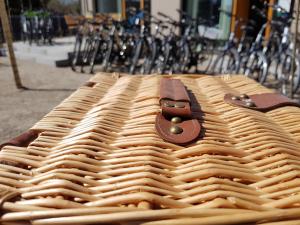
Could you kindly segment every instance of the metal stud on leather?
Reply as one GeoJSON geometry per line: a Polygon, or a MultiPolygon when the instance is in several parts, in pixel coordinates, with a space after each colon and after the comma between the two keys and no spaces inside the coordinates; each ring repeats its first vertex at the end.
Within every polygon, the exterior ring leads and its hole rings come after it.
{"type": "Polygon", "coordinates": [[[156,118],[156,124],[155,122],[156,129],[161,138],[169,142],[181,145],[184,145],[190,143],[198,137],[200,133],[201,127],[198,120],[192,117],[191,105],[191,101],[187,92],[183,84],[180,80],[163,78],[160,85],[160,97],[161,113],[158,114],[156,118]]]}
{"type": "Polygon", "coordinates": [[[295,102],[287,97],[276,93],[269,93],[259,94],[249,95],[243,94],[239,96],[236,96],[232,94],[229,93],[224,95],[224,101],[232,105],[251,109],[264,112],[275,109],[280,107],[289,106],[295,106],[300,107],[299,103],[295,102]]]}

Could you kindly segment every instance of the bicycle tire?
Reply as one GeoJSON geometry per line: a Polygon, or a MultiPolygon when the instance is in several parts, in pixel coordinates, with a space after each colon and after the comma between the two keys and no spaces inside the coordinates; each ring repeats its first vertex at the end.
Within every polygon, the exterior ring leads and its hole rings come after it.
{"type": "MultiPolygon", "coordinates": [[[[268,62],[268,68],[269,66],[267,77],[268,77],[272,76],[274,80],[278,80],[278,75],[279,77],[278,72],[280,71],[278,71],[280,63],[280,57],[274,57],[276,58],[272,58],[268,60],[269,64],[268,62]]],[[[266,80],[262,83],[264,83],[269,79],[264,79],[266,80]]]]}
{"type": "Polygon", "coordinates": [[[245,75],[261,83],[264,83],[266,79],[268,72],[268,64],[266,56],[260,51],[256,52],[254,52],[250,55],[246,65],[245,75]],[[255,77],[255,72],[257,72],[256,75],[255,77]]]}
{"type": "Polygon", "coordinates": [[[143,41],[142,40],[138,40],[138,42],[135,49],[133,57],[131,63],[129,70],[129,74],[134,74],[135,72],[136,67],[141,54],[143,43],[143,41]]]}
{"type": "Polygon", "coordinates": [[[95,73],[94,72],[95,61],[98,55],[100,46],[100,40],[95,40],[95,46],[91,55],[91,58],[89,63],[90,67],[89,73],[91,74],[95,73]]]}
{"type": "Polygon", "coordinates": [[[218,56],[212,65],[212,67],[211,72],[214,74],[229,74],[236,73],[239,63],[240,60],[238,54],[236,50],[232,48],[224,51],[218,56]]]}
{"type": "Polygon", "coordinates": [[[177,63],[178,65],[175,64],[175,73],[185,73],[188,68],[188,66],[190,61],[191,53],[189,48],[188,43],[185,43],[181,48],[181,50],[179,52],[179,62],[177,63]]]}
{"type": "Polygon", "coordinates": [[[82,41],[80,37],[77,37],[75,43],[73,54],[71,62],[71,69],[74,71],[76,71],[76,67],[80,53],[80,52],[82,41]]]}
{"type": "Polygon", "coordinates": [[[82,54],[81,59],[82,57],[81,64],[81,72],[84,72],[84,67],[88,62],[89,64],[89,55],[91,51],[92,45],[92,40],[91,38],[87,38],[85,42],[83,50],[81,56],[82,54]]]}
{"type": "Polygon", "coordinates": [[[163,53],[163,59],[158,61],[159,62],[157,66],[157,73],[160,74],[164,74],[165,72],[166,67],[169,60],[170,52],[171,48],[170,50],[170,45],[168,42],[165,46],[165,49],[163,53]]]}
{"type": "Polygon", "coordinates": [[[281,93],[286,95],[288,92],[288,82],[293,82],[293,89],[289,91],[291,91],[295,94],[298,90],[300,85],[300,61],[299,56],[296,56],[295,61],[294,76],[292,81],[292,79],[291,73],[292,75],[291,67],[292,61],[291,63],[291,58],[293,58],[293,55],[290,53],[288,53],[284,56],[279,68],[279,78],[281,82],[281,88],[280,86],[281,93]]]}
{"type": "Polygon", "coordinates": [[[295,69],[296,74],[294,76],[293,83],[294,81],[293,86],[293,94],[295,94],[298,90],[300,86],[300,58],[298,57],[300,57],[298,54],[296,57],[295,67],[296,65],[296,71],[295,69]]]}
{"type": "Polygon", "coordinates": [[[196,51],[196,57],[197,61],[196,68],[197,73],[211,74],[212,73],[210,70],[214,61],[214,52],[215,48],[213,44],[209,41],[205,41],[205,39],[203,42],[199,42],[196,46],[200,49],[197,53],[196,51]]]}
{"type": "Polygon", "coordinates": [[[102,63],[102,69],[104,72],[107,71],[110,61],[112,53],[113,47],[113,42],[114,42],[112,38],[110,38],[106,44],[107,44],[107,47],[104,59],[102,63]]]}
{"type": "Polygon", "coordinates": [[[151,42],[150,52],[146,57],[144,62],[141,68],[141,74],[151,74],[156,57],[157,53],[157,46],[155,42],[153,42],[152,44],[151,42]]]}

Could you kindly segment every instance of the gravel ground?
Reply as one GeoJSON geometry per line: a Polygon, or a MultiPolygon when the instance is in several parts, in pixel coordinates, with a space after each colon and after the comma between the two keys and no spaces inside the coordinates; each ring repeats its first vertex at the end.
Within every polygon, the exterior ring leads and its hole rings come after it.
{"type": "Polygon", "coordinates": [[[12,72],[8,58],[4,57],[0,57],[0,143],[8,140],[20,134],[28,129],[38,121],[52,109],[73,92],[92,76],[73,72],[70,68],[57,68],[50,66],[38,64],[28,61],[24,61],[18,60],[19,72],[24,86],[30,89],[28,90],[19,90],[15,87],[12,72]]]}

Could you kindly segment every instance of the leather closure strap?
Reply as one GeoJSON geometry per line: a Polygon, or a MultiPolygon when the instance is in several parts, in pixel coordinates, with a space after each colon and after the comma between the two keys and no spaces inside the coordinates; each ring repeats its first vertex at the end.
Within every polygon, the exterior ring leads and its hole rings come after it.
{"type": "Polygon", "coordinates": [[[22,134],[12,139],[11,140],[0,145],[0,150],[5,146],[9,145],[11,146],[26,147],[34,140],[38,137],[39,133],[38,131],[34,130],[28,130],[22,134]]]}
{"type": "Polygon", "coordinates": [[[163,78],[162,80],[161,78],[160,89],[160,104],[162,108],[162,111],[164,115],[175,116],[187,117],[191,117],[190,100],[190,98],[185,88],[185,87],[181,81],[177,79],[173,79],[163,78]]]}
{"type": "Polygon", "coordinates": [[[245,94],[239,96],[235,96],[231,94],[226,94],[224,97],[224,101],[232,105],[251,109],[264,112],[275,109],[280,107],[289,106],[293,106],[300,107],[299,103],[295,102],[287,97],[276,93],[265,93],[263,94],[259,94],[249,95],[249,96],[245,94]]]}
{"type": "Polygon", "coordinates": [[[163,99],[167,99],[175,101],[191,102],[188,94],[183,83],[178,79],[173,79],[163,78],[161,79],[160,88],[160,101],[163,99]]]}
{"type": "Polygon", "coordinates": [[[161,108],[164,115],[173,116],[179,116],[187,118],[190,118],[191,116],[191,112],[190,103],[188,102],[184,102],[180,101],[168,100],[164,99],[160,101],[161,108]]]}
{"type": "Polygon", "coordinates": [[[161,112],[157,114],[156,121],[156,129],[161,138],[169,142],[181,145],[184,145],[189,143],[196,139],[199,136],[201,128],[200,124],[198,120],[193,118],[193,115],[191,109],[191,101],[187,91],[185,87],[181,81],[177,79],[173,79],[163,78],[160,84],[160,98],[161,112]]]}

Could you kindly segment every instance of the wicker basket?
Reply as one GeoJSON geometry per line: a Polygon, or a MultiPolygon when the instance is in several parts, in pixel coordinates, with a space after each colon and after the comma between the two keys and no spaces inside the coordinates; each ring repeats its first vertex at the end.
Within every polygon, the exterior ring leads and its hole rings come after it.
{"type": "Polygon", "coordinates": [[[184,147],[163,141],[156,132],[154,124],[156,115],[159,110],[159,88],[160,76],[125,76],[97,74],[87,84],[79,89],[33,126],[31,130],[39,133],[38,137],[25,147],[6,145],[0,153],[1,224],[9,225],[44,224],[58,225],[75,224],[143,224],[147,225],[206,224],[262,224],[285,225],[300,224],[300,160],[300,109],[292,106],[282,107],[265,113],[233,106],[224,102],[223,98],[226,93],[243,94],[267,93],[272,91],[243,76],[173,76],[180,79],[196,98],[203,112],[203,137],[184,147]]]}

